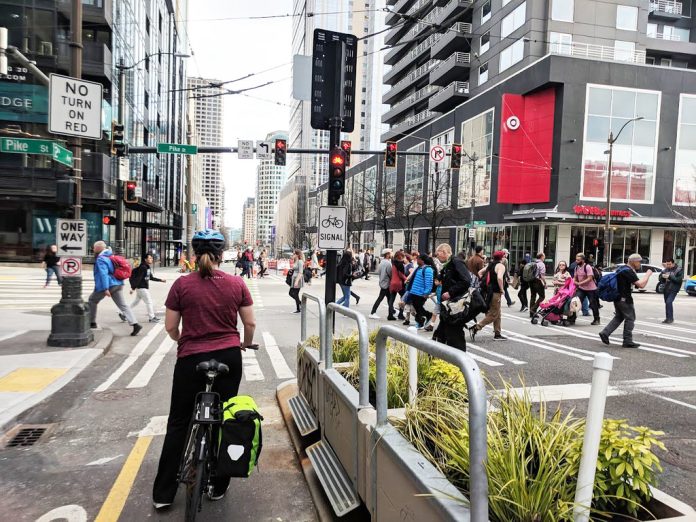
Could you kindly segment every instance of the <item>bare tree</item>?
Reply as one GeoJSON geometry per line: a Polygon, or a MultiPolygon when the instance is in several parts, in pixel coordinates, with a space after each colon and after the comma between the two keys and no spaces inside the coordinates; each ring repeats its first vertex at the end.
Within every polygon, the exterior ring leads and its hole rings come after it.
{"type": "Polygon", "coordinates": [[[397,219],[401,227],[404,231],[404,246],[406,251],[412,251],[415,247],[413,243],[415,226],[418,219],[423,213],[423,195],[422,184],[415,189],[411,189],[405,186],[404,193],[403,205],[397,219]]]}
{"type": "Polygon", "coordinates": [[[290,205],[286,226],[287,240],[291,248],[302,248],[304,244],[306,234],[304,225],[299,222],[297,210],[297,202],[293,201],[290,205]]]}
{"type": "Polygon", "coordinates": [[[437,245],[437,237],[448,216],[448,212],[451,208],[451,193],[452,189],[451,180],[451,170],[440,170],[436,162],[433,169],[429,171],[426,184],[425,192],[426,208],[424,213],[430,228],[431,251],[434,253],[437,245]]]}

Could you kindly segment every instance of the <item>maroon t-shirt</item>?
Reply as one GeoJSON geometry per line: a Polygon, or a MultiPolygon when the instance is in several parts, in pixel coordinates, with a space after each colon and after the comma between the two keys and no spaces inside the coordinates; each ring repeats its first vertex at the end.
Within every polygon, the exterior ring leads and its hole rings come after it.
{"type": "Polygon", "coordinates": [[[203,279],[197,272],[177,279],[171,288],[165,303],[166,308],[181,313],[183,326],[178,345],[177,357],[184,357],[189,355],[240,346],[240,337],[237,327],[237,314],[240,307],[253,305],[252,297],[246,285],[241,277],[216,270],[212,278],[203,279]]]}

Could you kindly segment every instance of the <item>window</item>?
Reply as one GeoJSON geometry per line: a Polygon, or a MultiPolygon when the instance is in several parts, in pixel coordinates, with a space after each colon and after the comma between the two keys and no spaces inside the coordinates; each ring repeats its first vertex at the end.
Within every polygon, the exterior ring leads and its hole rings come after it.
{"type": "Polygon", "coordinates": [[[696,201],[696,171],[694,167],[696,163],[696,97],[692,95],[681,94],[680,101],[678,132],[675,165],[673,203],[692,206],[696,201]]]}
{"type": "Polygon", "coordinates": [[[661,58],[660,61],[660,66],[667,67],[671,67],[672,65],[672,60],[669,58],[661,58]]]}
{"type": "Polygon", "coordinates": [[[658,35],[658,28],[657,24],[653,23],[648,23],[647,26],[647,37],[652,38],[658,38],[657,33],[658,35]]]}
{"type": "Polygon", "coordinates": [[[478,85],[482,85],[484,83],[488,80],[488,63],[486,62],[479,67],[479,80],[478,85]]]}
{"type": "Polygon", "coordinates": [[[486,32],[485,34],[480,37],[480,44],[479,53],[480,55],[488,51],[490,47],[490,32],[486,32]]]}
{"type": "Polygon", "coordinates": [[[552,8],[551,17],[553,20],[560,21],[573,22],[574,18],[574,0],[552,0],[552,8]]]}
{"type": "Polygon", "coordinates": [[[489,0],[482,6],[481,11],[481,24],[483,24],[487,22],[491,17],[491,5],[490,0],[489,0]]]}
{"type": "MultiPolygon", "coordinates": [[[[436,162],[429,162],[428,174],[428,184],[426,196],[426,204],[429,210],[448,208],[451,204],[451,170],[447,170],[447,162],[440,163],[436,168],[436,162]]],[[[447,152],[450,148],[450,144],[454,141],[454,129],[442,134],[438,135],[430,140],[430,149],[436,145],[441,145],[447,152]]]]}
{"type": "Polygon", "coordinates": [[[567,33],[550,32],[550,52],[555,54],[559,54],[570,55],[572,52],[572,35],[567,33]]]}
{"type": "MultiPolygon", "coordinates": [[[[407,156],[405,164],[405,179],[404,202],[404,212],[408,214],[420,213],[422,210],[423,188],[423,183],[425,164],[425,156],[407,156]]],[[[411,148],[407,151],[414,152],[425,152],[425,143],[423,143],[411,148]]]]}
{"type": "Polygon", "coordinates": [[[634,61],[635,49],[635,42],[622,41],[616,40],[614,47],[614,59],[618,61],[626,61],[630,62],[634,61]]]}
{"type": "Polygon", "coordinates": [[[500,72],[505,70],[522,60],[524,55],[524,39],[520,39],[502,51],[500,55],[500,64],[499,68],[500,72]]]}
{"type": "Polygon", "coordinates": [[[606,196],[607,167],[608,157],[605,153],[610,132],[616,134],[627,121],[640,116],[643,120],[629,123],[619,136],[613,147],[612,188],[612,201],[651,203],[653,199],[655,172],[655,162],[660,96],[660,92],[587,85],[587,109],[583,152],[582,199],[603,200],[606,196]]]}
{"type": "MultiPolygon", "coordinates": [[[[490,191],[492,163],[494,121],[494,109],[491,109],[467,121],[462,124],[462,147],[469,155],[478,157],[474,190],[474,195],[477,205],[486,205],[490,203],[490,191]]],[[[473,167],[471,161],[464,161],[459,171],[458,204],[459,208],[470,207],[472,195],[473,167]]]]}
{"type": "Polygon", "coordinates": [[[617,13],[616,28],[624,30],[635,31],[637,30],[638,13],[638,7],[627,6],[623,5],[617,5],[617,13]]]}
{"type": "Polygon", "coordinates": [[[526,0],[516,8],[502,20],[501,29],[501,37],[504,38],[523,25],[526,19],[526,0]]]}

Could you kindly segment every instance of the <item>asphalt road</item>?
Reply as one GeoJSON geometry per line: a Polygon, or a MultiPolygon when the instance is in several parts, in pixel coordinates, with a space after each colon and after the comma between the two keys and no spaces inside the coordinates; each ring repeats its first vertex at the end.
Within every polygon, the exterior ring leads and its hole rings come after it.
{"type": "MultiPolygon", "coordinates": [[[[100,307],[99,323],[112,327],[117,335],[112,350],[50,399],[31,410],[19,420],[26,423],[51,424],[50,431],[33,448],[0,450],[1,512],[13,520],[33,521],[50,510],[68,505],[80,506],[92,521],[104,509],[98,520],[121,520],[182,519],[183,496],[181,491],[173,510],[163,515],[155,514],[150,503],[150,492],[162,441],[162,424],[168,408],[174,352],[165,344],[165,335],[148,324],[138,339],[127,336],[128,330],[117,318],[115,308],[107,299],[100,307]],[[145,351],[119,377],[115,372],[135,356],[139,342],[145,351]]],[[[681,294],[676,301],[676,323],[668,327],[659,323],[663,316],[662,296],[648,293],[636,296],[638,320],[635,339],[644,345],[639,349],[623,349],[618,345],[604,346],[596,335],[601,327],[591,326],[585,317],[572,328],[534,326],[516,305],[504,309],[503,328],[510,341],[495,343],[490,326],[480,333],[468,349],[494,384],[505,378],[518,385],[521,378],[528,386],[540,386],[541,394],[550,401],[560,400],[579,415],[585,414],[594,353],[605,350],[615,357],[606,412],[607,417],[626,419],[632,424],[663,430],[668,451],[660,454],[665,469],[659,487],[690,505],[696,505],[696,326],[690,319],[696,316],[696,299],[681,294]]],[[[315,521],[313,505],[274,399],[276,385],[295,375],[295,349],[299,336],[299,315],[293,314],[294,306],[283,277],[272,274],[268,279],[250,282],[257,308],[259,353],[247,353],[241,390],[256,397],[264,415],[264,448],[259,472],[248,479],[236,481],[224,502],[204,504],[204,520],[240,520],[315,521]]],[[[45,308],[3,311],[13,322],[45,328],[49,318],[45,308]]],[[[363,298],[355,308],[367,316],[378,292],[375,278],[356,282],[354,289],[363,298]]],[[[161,306],[170,283],[153,286],[154,299],[161,306]]],[[[316,281],[303,290],[323,297],[323,281],[316,281]]],[[[337,331],[352,331],[351,321],[337,317],[337,331]]],[[[316,315],[309,313],[309,334],[318,330],[316,315]]],[[[611,319],[611,305],[601,310],[603,324],[611,319]]],[[[387,322],[369,319],[371,329],[387,322]]],[[[377,313],[386,318],[386,303],[377,313]]]]}

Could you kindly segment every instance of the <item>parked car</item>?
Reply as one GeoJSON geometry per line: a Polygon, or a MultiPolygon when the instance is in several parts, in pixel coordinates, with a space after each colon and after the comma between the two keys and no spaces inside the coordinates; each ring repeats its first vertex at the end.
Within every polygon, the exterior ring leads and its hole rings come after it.
{"type": "MultiPolygon", "coordinates": [[[[654,272],[650,277],[648,284],[644,289],[637,290],[640,292],[644,292],[650,289],[654,289],[656,293],[662,294],[664,291],[665,282],[661,279],[660,275],[663,269],[664,268],[649,264],[641,264],[641,268],[638,272],[639,277],[650,269],[654,272]]],[[[607,268],[603,268],[602,275],[605,275],[612,272],[625,265],[624,262],[607,268]]],[[[694,282],[694,295],[696,295],[696,279],[694,282]]]]}
{"type": "Polygon", "coordinates": [[[696,275],[694,275],[687,279],[684,286],[684,289],[688,295],[695,296],[696,296],[696,275]]]}

